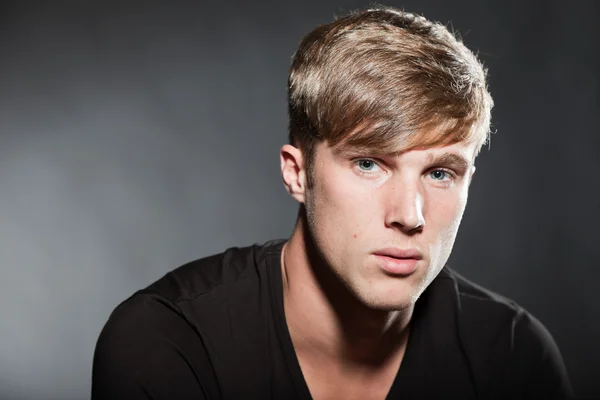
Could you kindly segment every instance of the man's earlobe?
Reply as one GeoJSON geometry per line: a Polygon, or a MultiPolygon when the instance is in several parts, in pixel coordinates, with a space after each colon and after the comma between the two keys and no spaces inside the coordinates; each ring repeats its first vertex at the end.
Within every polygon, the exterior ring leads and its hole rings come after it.
{"type": "Polygon", "coordinates": [[[287,144],[280,149],[280,163],[283,182],[286,189],[292,197],[301,203],[304,203],[306,183],[306,174],[304,169],[302,153],[299,149],[291,145],[287,144]]]}

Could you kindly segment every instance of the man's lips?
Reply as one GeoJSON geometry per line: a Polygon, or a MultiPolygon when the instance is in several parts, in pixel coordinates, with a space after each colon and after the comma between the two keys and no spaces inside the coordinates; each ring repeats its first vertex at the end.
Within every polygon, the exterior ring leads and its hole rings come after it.
{"type": "Polygon", "coordinates": [[[376,255],[390,257],[400,259],[414,259],[418,260],[422,259],[422,253],[418,250],[414,248],[410,249],[390,248],[385,248],[376,251],[372,253],[376,255]]]}
{"type": "Polygon", "coordinates": [[[381,269],[389,274],[399,276],[406,276],[412,274],[417,268],[417,264],[422,258],[422,253],[416,249],[385,248],[373,252],[374,256],[378,259],[381,269]]]}

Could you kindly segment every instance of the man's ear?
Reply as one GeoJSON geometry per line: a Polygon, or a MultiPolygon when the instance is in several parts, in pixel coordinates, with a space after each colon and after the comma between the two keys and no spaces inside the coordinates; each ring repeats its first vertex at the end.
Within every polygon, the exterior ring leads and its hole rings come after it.
{"type": "Polygon", "coordinates": [[[304,204],[305,200],[306,180],[306,172],[304,168],[303,155],[301,150],[289,144],[285,144],[280,151],[280,161],[282,177],[284,185],[289,194],[300,203],[304,204]]]}

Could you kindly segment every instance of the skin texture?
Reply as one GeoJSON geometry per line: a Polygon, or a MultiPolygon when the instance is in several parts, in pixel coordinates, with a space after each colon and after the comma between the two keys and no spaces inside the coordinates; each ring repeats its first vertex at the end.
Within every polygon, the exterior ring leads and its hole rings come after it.
{"type": "MultiPolygon", "coordinates": [[[[401,362],[410,329],[410,319],[415,302],[443,267],[449,257],[467,201],[469,187],[474,171],[475,146],[463,143],[428,149],[416,149],[397,154],[375,156],[364,149],[359,151],[341,146],[332,147],[321,141],[315,148],[313,185],[308,189],[301,149],[285,144],[280,151],[282,176],[286,189],[300,204],[298,220],[291,237],[284,247],[282,265],[286,319],[302,369],[313,396],[326,399],[329,388],[339,396],[340,383],[348,388],[362,388],[375,398],[384,398],[401,362]],[[382,261],[372,252],[389,247],[418,250],[423,255],[410,275],[391,275],[382,269],[382,261]],[[378,388],[379,394],[367,388],[378,388]],[[326,381],[318,376],[328,376],[326,381]]],[[[348,398],[357,396],[358,390],[349,389],[348,398]]]]}

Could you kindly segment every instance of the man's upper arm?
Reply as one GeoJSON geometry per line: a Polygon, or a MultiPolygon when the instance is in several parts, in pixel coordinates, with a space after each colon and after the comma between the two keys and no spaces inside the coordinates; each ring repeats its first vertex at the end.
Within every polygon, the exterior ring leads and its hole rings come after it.
{"type": "Polygon", "coordinates": [[[175,305],[157,296],[149,294],[136,294],[114,310],[99,337],[94,356],[92,378],[92,400],[147,399],[159,400],[176,399],[203,399],[216,397],[213,372],[206,352],[197,333],[184,319],[175,305]]]}
{"type": "Polygon", "coordinates": [[[574,396],[562,356],[554,339],[541,322],[524,310],[517,318],[514,328],[514,339],[512,357],[508,367],[519,372],[519,380],[523,379],[523,399],[570,399],[574,396]]]}

